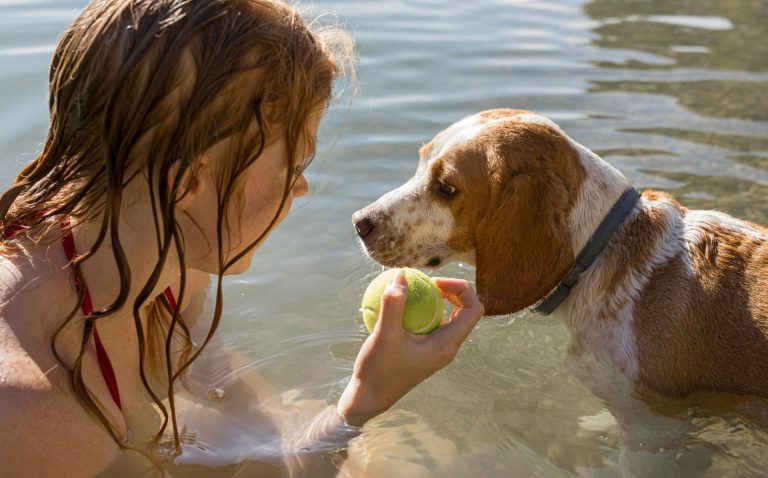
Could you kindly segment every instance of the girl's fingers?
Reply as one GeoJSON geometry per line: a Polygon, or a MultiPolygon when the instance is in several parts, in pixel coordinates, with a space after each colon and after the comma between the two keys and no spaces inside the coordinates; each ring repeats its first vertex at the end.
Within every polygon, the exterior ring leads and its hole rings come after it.
{"type": "Polygon", "coordinates": [[[474,290],[471,286],[468,281],[460,279],[438,277],[434,279],[443,296],[454,304],[466,308],[473,308],[481,305],[474,290]]]}
{"type": "Polygon", "coordinates": [[[435,282],[448,298],[457,307],[453,310],[451,321],[432,332],[429,336],[434,336],[435,340],[457,350],[470,334],[484,313],[484,309],[471,285],[466,281],[458,279],[436,278],[435,282]]]}

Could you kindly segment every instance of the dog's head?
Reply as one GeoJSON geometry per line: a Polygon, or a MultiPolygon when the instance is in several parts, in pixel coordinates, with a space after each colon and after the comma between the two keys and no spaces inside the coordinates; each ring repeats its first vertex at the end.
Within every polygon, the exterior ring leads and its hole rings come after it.
{"type": "Polygon", "coordinates": [[[477,290],[489,315],[504,314],[518,311],[535,303],[555,287],[573,263],[575,248],[585,241],[583,232],[574,231],[575,215],[590,216],[588,212],[575,210],[589,169],[584,163],[585,150],[574,143],[550,120],[530,112],[504,109],[486,111],[461,120],[440,133],[420,150],[417,172],[409,181],[353,215],[353,222],[367,253],[376,261],[387,266],[435,267],[451,261],[460,261],[475,265],[477,290]]]}

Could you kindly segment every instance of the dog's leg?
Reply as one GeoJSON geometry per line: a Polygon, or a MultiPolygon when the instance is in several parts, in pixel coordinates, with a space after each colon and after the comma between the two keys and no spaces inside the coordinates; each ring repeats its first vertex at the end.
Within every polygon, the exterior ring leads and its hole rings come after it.
{"type": "Polygon", "coordinates": [[[587,353],[577,344],[573,344],[569,350],[565,366],[575,376],[597,397],[605,404],[605,408],[596,414],[580,417],[578,434],[586,438],[591,436],[616,437],[619,450],[617,460],[623,477],[631,478],[681,477],[692,478],[703,476],[711,465],[711,450],[700,444],[690,445],[690,433],[694,427],[690,420],[662,414],[654,410],[635,393],[635,385],[608,364],[587,353]]]}

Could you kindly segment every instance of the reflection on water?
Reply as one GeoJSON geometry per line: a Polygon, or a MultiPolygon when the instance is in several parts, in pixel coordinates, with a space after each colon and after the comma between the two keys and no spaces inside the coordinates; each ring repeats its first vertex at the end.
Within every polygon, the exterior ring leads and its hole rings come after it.
{"type": "Polygon", "coordinates": [[[622,128],[621,131],[658,135],[674,138],[690,142],[699,143],[724,149],[728,149],[740,152],[759,151],[764,151],[768,152],[768,136],[756,137],[758,136],[743,136],[736,134],[725,134],[703,131],[668,128],[622,128]]]}
{"type": "MultiPolygon", "coordinates": [[[[695,114],[671,114],[652,123],[637,118],[634,125],[623,125],[616,130],[636,135],[642,147],[634,148],[636,172],[651,185],[669,190],[694,207],[714,207],[758,221],[768,218],[768,209],[762,205],[768,150],[768,50],[768,3],[764,0],[706,0],[694,2],[679,0],[595,0],[584,5],[584,12],[599,23],[593,29],[593,45],[621,52],[642,52],[649,55],[641,57],[619,54],[613,59],[601,59],[593,63],[603,75],[590,74],[590,91],[596,94],[620,94],[650,103],[671,96],[679,106],[695,114]],[[665,153],[673,155],[692,166],[680,168],[678,159],[664,160],[665,153]],[[655,151],[645,153],[649,144],[662,147],[662,153],[655,151]]],[[[627,152],[604,151],[608,159],[615,155],[627,157],[627,152]]]]}
{"type": "Polygon", "coordinates": [[[659,69],[684,68],[697,68],[715,70],[730,70],[748,72],[768,72],[768,44],[765,40],[768,23],[768,5],[765,0],[594,0],[584,6],[585,14],[601,23],[593,30],[599,35],[593,42],[603,48],[638,50],[654,54],[670,60],[650,63],[641,61],[627,62],[602,61],[601,66],[659,69]]]}
{"type": "Polygon", "coordinates": [[[676,97],[680,105],[702,115],[726,118],[737,118],[751,120],[768,121],[768,83],[762,82],[751,82],[727,80],[715,81],[642,81],[630,80],[604,81],[592,80],[594,86],[593,91],[620,91],[632,93],[642,93],[666,95],[676,97]]]}
{"type": "MultiPolygon", "coordinates": [[[[679,154],[695,158],[698,150],[696,143],[732,152],[725,159],[758,171],[750,177],[735,177],[711,173],[703,176],[696,167],[687,172],[653,169],[639,169],[642,173],[671,182],[664,189],[674,195],[689,208],[716,209],[763,224],[768,224],[768,207],[765,200],[768,196],[768,187],[764,179],[764,172],[768,172],[768,155],[746,154],[752,152],[768,152],[768,136],[743,136],[736,134],[731,135],[671,128],[626,128],[621,131],[646,135],[662,136],[687,143],[691,146],[678,148],[679,154]],[[754,176],[763,180],[753,181],[754,176]]],[[[618,153],[612,152],[602,152],[606,157],[618,153]]],[[[659,156],[658,152],[650,153],[659,156]]]]}
{"type": "Polygon", "coordinates": [[[601,24],[593,30],[599,35],[593,42],[603,48],[638,50],[655,55],[652,60],[599,61],[595,63],[602,68],[617,68],[638,70],[631,78],[608,81],[593,80],[594,91],[618,91],[670,95],[677,98],[681,105],[701,115],[768,121],[768,86],[765,75],[768,70],[768,3],[764,0],[707,0],[697,1],[653,0],[621,1],[597,0],[585,5],[585,12],[601,24]],[[673,71],[688,69],[688,78],[681,79],[673,71]],[[667,77],[640,73],[641,70],[666,73],[667,77]],[[719,71],[717,80],[711,80],[711,70],[719,71]]]}
{"type": "Polygon", "coordinates": [[[699,176],[690,174],[659,171],[644,171],[647,173],[678,182],[685,185],[675,188],[667,188],[668,191],[685,202],[688,207],[698,209],[711,209],[726,210],[739,217],[750,217],[756,222],[762,224],[768,224],[768,211],[765,206],[765,201],[768,196],[768,184],[748,181],[726,177],[699,176]]]}

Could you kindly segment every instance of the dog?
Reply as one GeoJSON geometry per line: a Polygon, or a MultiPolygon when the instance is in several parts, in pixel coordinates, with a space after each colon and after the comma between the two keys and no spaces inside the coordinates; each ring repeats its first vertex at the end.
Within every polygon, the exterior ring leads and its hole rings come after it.
{"type": "Polygon", "coordinates": [[[665,192],[634,190],[625,176],[593,152],[569,138],[563,130],[546,117],[524,110],[496,109],[472,115],[448,127],[420,149],[417,173],[406,183],[353,214],[352,221],[367,254],[382,265],[433,268],[455,260],[476,266],[476,289],[488,315],[507,315],[531,307],[560,318],[570,330],[573,344],[608,364],[632,384],[668,397],[683,397],[699,392],[721,392],[768,397],[768,229],[717,211],[688,210],[665,192]]]}

